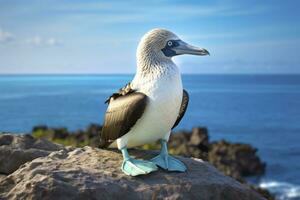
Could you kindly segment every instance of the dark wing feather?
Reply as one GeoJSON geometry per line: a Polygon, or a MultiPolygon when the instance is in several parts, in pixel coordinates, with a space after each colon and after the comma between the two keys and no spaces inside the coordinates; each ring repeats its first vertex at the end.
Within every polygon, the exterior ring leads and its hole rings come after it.
{"type": "Polygon", "coordinates": [[[118,97],[109,101],[109,105],[105,115],[105,120],[101,134],[101,142],[104,147],[109,145],[113,141],[121,137],[127,133],[134,126],[137,121],[142,115],[146,107],[148,101],[148,97],[144,94],[139,92],[131,92],[129,93],[118,97]]]}
{"type": "Polygon", "coordinates": [[[107,98],[109,99],[105,99],[107,100],[104,102],[109,104],[110,101],[118,98],[121,96],[127,95],[136,91],[131,88],[131,84],[130,82],[128,83],[122,88],[120,88],[118,92],[114,93],[109,97],[107,98]]]}
{"type": "Polygon", "coordinates": [[[179,113],[176,121],[172,128],[172,129],[176,127],[180,122],[184,115],[187,109],[189,100],[189,96],[186,90],[183,90],[183,94],[182,101],[179,113]]]}

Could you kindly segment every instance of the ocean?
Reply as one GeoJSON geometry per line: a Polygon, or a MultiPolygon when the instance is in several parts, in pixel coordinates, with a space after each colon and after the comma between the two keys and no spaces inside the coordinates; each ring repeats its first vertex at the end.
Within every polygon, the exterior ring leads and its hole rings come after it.
{"type": "MultiPolygon", "coordinates": [[[[300,75],[183,75],[183,84],[190,96],[189,108],[180,124],[176,129],[190,129],[197,126],[208,126],[211,140],[225,139],[234,142],[249,143],[258,149],[258,154],[267,164],[266,174],[261,177],[256,177],[249,180],[266,188],[276,194],[278,199],[295,200],[300,200],[300,75]]],[[[66,127],[71,130],[83,129],[91,123],[102,123],[106,106],[104,102],[109,95],[123,86],[132,79],[134,75],[1,75],[0,80],[0,132],[29,133],[34,125],[47,125],[53,127],[66,127]]]]}

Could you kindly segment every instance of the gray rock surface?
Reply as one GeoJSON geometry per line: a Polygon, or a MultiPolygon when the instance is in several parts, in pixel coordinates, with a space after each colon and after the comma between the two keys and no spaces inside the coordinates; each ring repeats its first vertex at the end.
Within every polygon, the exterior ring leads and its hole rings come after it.
{"type": "Polygon", "coordinates": [[[23,164],[34,159],[40,157],[48,156],[51,152],[56,151],[63,149],[63,146],[55,144],[43,139],[35,139],[30,135],[24,135],[0,134],[0,174],[9,174],[13,172],[19,168],[23,164]]]}
{"type": "MultiPolygon", "coordinates": [[[[137,177],[130,177],[124,174],[120,169],[122,161],[122,156],[118,151],[106,150],[88,147],[73,149],[63,149],[52,153],[47,156],[37,158],[23,165],[17,170],[0,181],[0,199],[54,199],[58,200],[69,199],[163,199],[188,199],[211,200],[258,200],[263,198],[246,186],[239,183],[233,179],[222,174],[208,163],[198,159],[194,159],[177,157],[187,165],[188,171],[185,173],[171,173],[161,170],[148,175],[137,177]]],[[[157,153],[140,150],[133,150],[129,153],[139,158],[149,159],[157,153]]]]}

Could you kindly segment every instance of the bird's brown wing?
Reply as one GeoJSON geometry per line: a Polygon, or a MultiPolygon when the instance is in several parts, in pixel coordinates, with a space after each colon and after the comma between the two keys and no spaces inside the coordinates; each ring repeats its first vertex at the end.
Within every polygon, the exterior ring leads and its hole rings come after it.
{"type": "Polygon", "coordinates": [[[136,124],[137,120],[140,119],[145,110],[148,101],[148,97],[144,94],[139,92],[131,91],[123,95],[117,96],[113,97],[115,98],[110,98],[109,105],[105,114],[105,119],[101,134],[100,147],[107,147],[110,143],[128,133],[132,127],[136,124]]]}
{"type": "Polygon", "coordinates": [[[183,94],[182,101],[179,113],[176,121],[172,128],[172,129],[176,127],[180,122],[184,115],[187,109],[189,101],[189,96],[186,90],[183,90],[183,94]]]}

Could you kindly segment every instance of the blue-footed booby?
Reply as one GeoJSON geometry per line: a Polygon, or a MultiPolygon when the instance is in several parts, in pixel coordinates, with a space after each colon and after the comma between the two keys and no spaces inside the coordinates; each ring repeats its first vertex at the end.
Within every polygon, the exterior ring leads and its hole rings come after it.
{"type": "Polygon", "coordinates": [[[182,162],[168,154],[167,144],[172,129],[177,126],[184,115],[188,105],[189,97],[187,92],[183,89],[180,72],[176,64],[172,61],[172,57],[183,54],[204,55],[210,55],[206,49],[192,46],[186,43],[173,33],[164,29],[153,29],[144,35],[139,43],[137,50],[137,71],[132,81],[111,96],[107,99],[108,107],[105,116],[103,128],[101,134],[101,147],[107,147],[118,148],[122,153],[124,159],[121,169],[128,175],[135,176],[152,172],[158,169],[157,166],[170,171],[178,171],[182,172],[186,171],[186,167],[182,162]],[[134,159],[128,153],[127,148],[135,147],[145,144],[154,142],[160,140],[161,144],[161,149],[160,154],[149,161],[134,159]]]}

